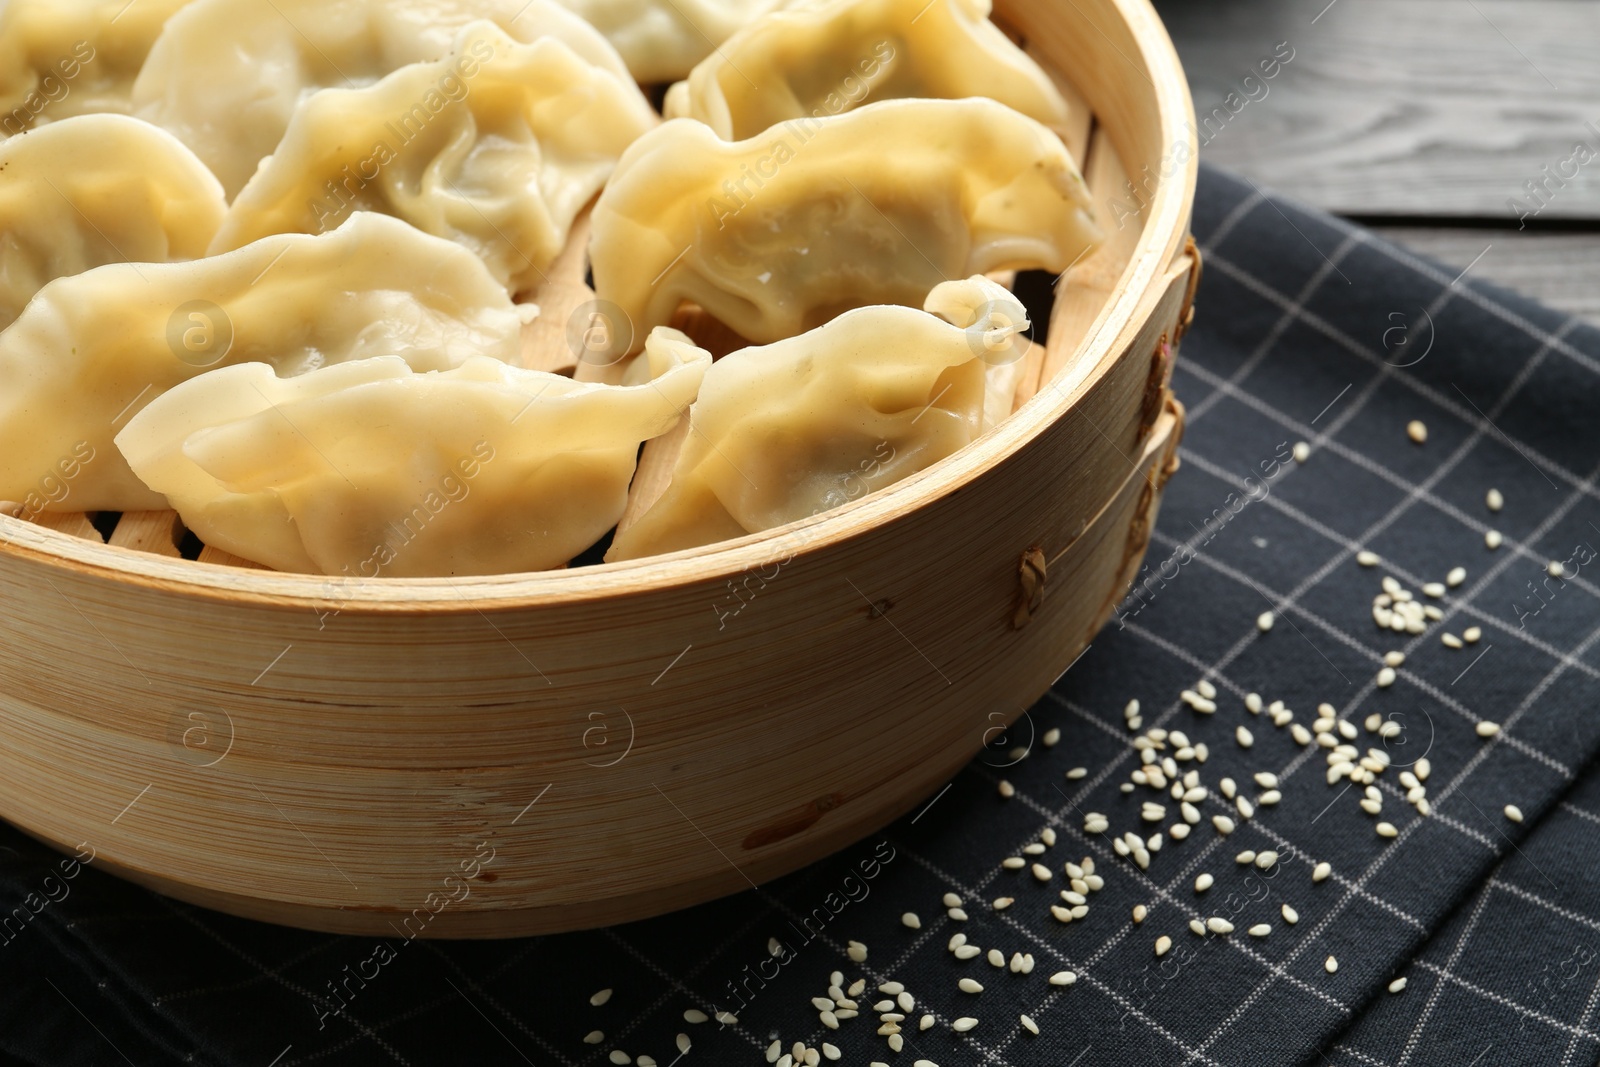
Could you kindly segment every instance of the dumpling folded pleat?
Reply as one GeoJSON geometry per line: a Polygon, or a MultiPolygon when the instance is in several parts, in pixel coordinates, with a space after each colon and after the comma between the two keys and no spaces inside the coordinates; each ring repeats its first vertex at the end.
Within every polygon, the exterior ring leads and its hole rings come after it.
{"type": "Polygon", "coordinates": [[[135,114],[168,129],[190,146],[215,172],[232,198],[280,141],[300,100],[318,88],[363,88],[409,64],[436,61],[449,53],[462,27],[485,18],[522,42],[553,36],[625,84],[632,80],[616,51],[597,30],[551,0],[197,0],[169,21],[132,89],[135,114]]]}
{"type": "Polygon", "coordinates": [[[794,120],[743,142],[726,142],[698,121],[672,120],[643,137],[628,150],[593,212],[591,259],[596,292],[630,318],[637,335],[670,320],[682,301],[691,301],[752,343],[768,343],[812,329],[853,308],[886,303],[917,307],[941,281],[1010,269],[1065,270],[1099,242],[1087,188],[1063,142],[1045,126],[993,100],[888,100],[834,118],[794,120]]]}
{"type": "Polygon", "coordinates": [[[690,70],[749,20],[782,5],[785,0],[558,0],[604,33],[627,63],[635,78],[646,84],[682,79],[690,70]]]}
{"type": "Polygon", "coordinates": [[[518,357],[522,319],[504,291],[473,254],[391,218],[363,213],[328,236],[275,236],[224,256],[175,264],[112,264],[48,283],[0,338],[0,500],[22,501],[68,457],[87,458],[50,510],[79,511],[161,509],[165,500],[135,477],[111,443],[119,427],[144,406],[178,384],[216,367],[249,362],[269,362],[282,374],[300,374],[332,363],[396,354],[418,370],[448,369],[480,354],[509,361],[518,357]]]}
{"type": "Polygon", "coordinates": [[[667,94],[665,113],[669,118],[690,117],[706,123],[726,139],[748,139],[781,122],[804,117],[827,117],[885,99],[988,97],[1050,126],[1062,128],[1068,119],[1068,105],[1047,74],[989,20],[992,0],[824,0],[776,10],[758,19],[726,41],[667,94]]]}
{"type": "Polygon", "coordinates": [[[132,85],[169,17],[193,0],[11,0],[0,4],[0,137],[13,136],[35,127],[84,113],[130,113],[132,85]]]}
{"type": "Polygon", "coordinates": [[[533,290],[566,242],[574,219],[606,181],[626,147],[658,122],[639,88],[586,60],[554,36],[521,44],[487,21],[464,29],[452,54],[437,62],[409,65],[364,89],[326,89],[309,95],[298,107],[279,146],[237,197],[212,248],[224,251],[274,233],[326,231],[356,210],[380,210],[473,250],[513,293],[533,290]]]}
{"type": "Polygon", "coordinates": [[[11,324],[36,292],[53,279],[77,274],[108,263],[189,260],[204,256],[227,208],[221,187],[204,165],[180,142],[161,129],[123,115],[84,115],[49,124],[23,136],[0,142],[0,330],[11,324]]]}
{"type": "Polygon", "coordinates": [[[985,278],[978,277],[941,286],[930,307],[977,310],[981,315],[964,328],[928,312],[893,305],[852,310],[817,330],[764,347],[747,348],[723,357],[708,371],[690,415],[690,428],[666,491],[635,523],[619,531],[606,557],[608,563],[693,548],[766,530],[822,513],[900,481],[955,453],[984,433],[988,370],[1013,358],[1015,340],[1030,324],[1013,296],[985,278]]]}
{"type": "Polygon", "coordinates": [[[208,544],[280,570],[369,578],[449,576],[533,571],[560,567],[598,541],[622,516],[641,442],[671,431],[692,400],[712,357],[675,330],[654,332],[628,386],[588,384],[483,358],[454,370],[419,374],[398,358],[379,357],[281,380],[263,363],[231,367],[188,382],[148,406],[116,437],[117,446],[152,489],[165,495],[192,531],[208,544]]]}

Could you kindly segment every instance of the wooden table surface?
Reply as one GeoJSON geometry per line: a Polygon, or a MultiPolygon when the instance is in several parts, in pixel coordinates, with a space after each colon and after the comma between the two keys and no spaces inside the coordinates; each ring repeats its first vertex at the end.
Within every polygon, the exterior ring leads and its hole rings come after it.
{"type": "Polygon", "coordinates": [[[1266,188],[1369,225],[1386,236],[1462,269],[1600,324],[1600,1],[1577,0],[1155,0],[1186,67],[1201,125],[1202,159],[1247,176],[1266,188]],[[1276,76],[1262,78],[1262,60],[1276,76]]]}

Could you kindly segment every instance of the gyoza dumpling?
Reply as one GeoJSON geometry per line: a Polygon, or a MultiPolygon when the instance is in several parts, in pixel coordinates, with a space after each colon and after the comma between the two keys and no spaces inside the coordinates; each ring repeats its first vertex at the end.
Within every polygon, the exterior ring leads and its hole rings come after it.
{"type": "Polygon", "coordinates": [[[49,283],[0,337],[0,500],[20,500],[63,458],[79,450],[94,455],[52,511],[139,510],[165,507],[163,499],[133,476],[111,442],[130,416],[170,388],[215,366],[265,361],[286,375],[382,354],[402,356],[419,370],[449,369],[478,354],[511,360],[519,354],[521,319],[502,288],[471,253],[388,217],[362,213],[328,236],[275,236],[225,256],[177,264],[113,264],[49,283]]]}
{"type": "Polygon", "coordinates": [[[173,19],[156,44],[132,91],[137,115],[170,129],[213,169],[231,198],[243,187],[263,158],[273,153],[299,101],[310,92],[327,87],[355,88],[369,85],[404,66],[445,57],[464,25],[488,18],[520,41],[556,36],[589,62],[612,71],[624,83],[631,79],[621,58],[598,31],[551,0],[198,0],[173,19]]]}
{"type": "Polygon", "coordinates": [[[919,308],[934,286],[945,280],[1008,269],[1063,271],[1100,240],[1086,186],[1062,141],[1044,126],[993,100],[900,100],[874,104],[834,118],[794,120],[744,142],[725,142],[702,123],[681,119],[666,123],[637,141],[627,152],[593,212],[591,259],[596,292],[629,316],[638,335],[670,320],[682,300],[692,301],[752,343],[768,343],[809,330],[854,307],[893,303],[919,308]]]}
{"type": "Polygon", "coordinates": [[[473,250],[514,293],[534,289],[566,242],[574,218],[606,181],[626,147],[659,122],[638,87],[589,62],[554,36],[523,45],[484,20],[464,29],[452,54],[438,61],[407,66],[365,89],[322,89],[301,101],[281,143],[235,200],[211,250],[224,251],[277,232],[324,232],[356,210],[381,210],[473,250]]]}
{"type": "Polygon", "coordinates": [[[989,20],[990,0],[824,0],[773,11],[738,32],[696,67],[686,81],[674,86],[666,100],[666,116],[698,118],[727,139],[747,139],[778,123],[802,117],[826,117],[886,99],[986,97],[1005,104],[1051,127],[1065,125],[1068,106],[1048,75],[989,20]]]}
{"type": "Polygon", "coordinates": [[[625,386],[582,384],[561,376],[477,358],[450,372],[416,373],[399,358],[379,357],[281,380],[263,363],[232,367],[189,381],[143,409],[115,439],[133,469],[178,510],[186,525],[208,544],[281,570],[376,578],[506,573],[558,568],[591,546],[616,524],[624,509],[641,442],[670,431],[692,400],[712,357],[675,330],[654,332],[638,365],[648,380],[625,386]]]}
{"type": "Polygon", "coordinates": [[[13,0],[0,6],[0,137],[18,134],[29,128],[76,115],[101,112],[129,112],[131,87],[168,18],[192,0],[13,0]]]}
{"type": "Polygon", "coordinates": [[[183,260],[203,257],[227,209],[221,187],[208,170],[181,142],[154,126],[121,115],[76,116],[0,143],[0,330],[12,323],[31,297],[47,282],[109,263],[183,260]]]}
{"type": "Polygon", "coordinates": [[[1011,338],[1029,325],[1013,297],[984,278],[975,278],[943,285],[937,306],[1008,307],[966,330],[924,311],[892,305],[856,309],[809,333],[767,346],[743,349],[719,360],[707,373],[690,415],[691,426],[665,493],[634,524],[619,532],[605,559],[610,562],[687,549],[758,532],[821,513],[899,481],[958,451],[984,433],[987,360],[1007,351],[1011,338]]]}
{"type": "Polygon", "coordinates": [[[783,4],[784,0],[558,0],[603,32],[620,52],[636,79],[645,84],[683,79],[688,72],[734,32],[754,18],[783,4]]]}

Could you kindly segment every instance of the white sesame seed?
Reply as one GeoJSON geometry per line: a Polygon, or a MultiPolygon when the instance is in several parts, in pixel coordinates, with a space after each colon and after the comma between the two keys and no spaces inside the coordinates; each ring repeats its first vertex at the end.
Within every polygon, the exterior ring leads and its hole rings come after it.
{"type": "Polygon", "coordinates": [[[1196,877],[1194,884],[1194,890],[1198,893],[1202,893],[1211,888],[1214,883],[1214,877],[1209,873],[1202,873],[1196,877]]]}
{"type": "Polygon", "coordinates": [[[1243,796],[1236,797],[1235,805],[1239,814],[1242,818],[1247,820],[1253,817],[1254,811],[1254,806],[1248,799],[1243,796]]]}
{"type": "Polygon", "coordinates": [[[1159,957],[1163,956],[1170,950],[1172,943],[1171,936],[1163,935],[1156,940],[1154,947],[1155,956],[1159,957]]]}
{"type": "Polygon", "coordinates": [[[1497,550],[1503,543],[1503,536],[1500,531],[1492,529],[1486,532],[1485,537],[1485,546],[1490,550],[1497,550]]]}
{"type": "Polygon", "coordinates": [[[1061,737],[1061,732],[1059,728],[1051,728],[1042,737],[1042,744],[1046,747],[1054,747],[1059,741],[1061,737]]]}
{"type": "Polygon", "coordinates": [[[1486,495],[1486,504],[1489,510],[1493,512],[1497,512],[1501,511],[1504,505],[1504,498],[1502,493],[1496,488],[1490,488],[1486,495]]]}
{"type": "Polygon", "coordinates": [[[1254,714],[1260,714],[1263,704],[1262,699],[1257,693],[1251,692],[1246,695],[1244,699],[1247,710],[1254,714]]]}
{"type": "Polygon", "coordinates": [[[1311,454],[1311,447],[1307,442],[1299,441],[1293,446],[1292,453],[1293,457],[1297,463],[1305,463],[1309,458],[1311,454]]]}
{"type": "Polygon", "coordinates": [[[1507,818],[1511,821],[1517,823],[1523,822],[1523,814],[1517,806],[1513,805],[1506,805],[1504,812],[1507,818]]]}
{"type": "Polygon", "coordinates": [[[951,908],[947,910],[947,916],[953,921],[962,922],[967,921],[969,917],[965,910],[959,907],[957,908],[951,908]]]}
{"type": "Polygon", "coordinates": [[[1380,557],[1375,553],[1368,550],[1363,550],[1357,553],[1356,560],[1361,567],[1372,567],[1377,566],[1380,561],[1380,557]]]}
{"type": "Polygon", "coordinates": [[[1132,920],[1136,923],[1142,923],[1149,912],[1147,906],[1143,904],[1138,904],[1132,910],[1132,920]]]}
{"type": "Polygon", "coordinates": [[[919,1021],[919,1030],[925,1031],[931,1028],[936,1024],[936,1020],[934,1016],[930,1014],[924,1014],[919,1021]]]}
{"type": "Polygon", "coordinates": [[[1386,821],[1377,823],[1375,829],[1380,837],[1389,838],[1394,838],[1398,836],[1398,829],[1392,824],[1386,821]]]}
{"type": "Polygon", "coordinates": [[[1242,866],[1252,864],[1256,858],[1256,852],[1253,850],[1244,850],[1235,855],[1235,862],[1242,866]]]}
{"type": "Polygon", "coordinates": [[[1475,644],[1482,638],[1482,631],[1481,627],[1474,626],[1469,628],[1464,631],[1463,636],[1464,641],[1468,644],[1475,644]]]}
{"type": "Polygon", "coordinates": [[[1253,746],[1254,741],[1254,737],[1247,727],[1241,725],[1236,728],[1236,740],[1240,747],[1248,749],[1253,746]]]}
{"type": "Polygon", "coordinates": [[[1467,572],[1465,568],[1461,566],[1456,566],[1447,575],[1446,580],[1446,584],[1452,588],[1460,586],[1466,580],[1467,572]]]}
{"type": "Polygon", "coordinates": [[[1275,617],[1273,612],[1267,611],[1258,616],[1256,623],[1259,631],[1263,633],[1267,633],[1272,629],[1275,622],[1275,617]]]}
{"type": "Polygon", "coordinates": [[[611,1063],[620,1067],[630,1064],[632,1061],[630,1056],[625,1052],[621,1050],[612,1050],[608,1058],[611,1063]]]}
{"type": "Polygon", "coordinates": [[[819,1019],[824,1026],[832,1030],[838,1030],[840,1026],[840,1022],[833,1010],[824,1010],[819,1013],[819,1019]]]}
{"type": "Polygon", "coordinates": [[[1049,978],[1049,984],[1060,987],[1069,986],[1073,984],[1077,981],[1077,977],[1075,973],[1071,971],[1058,971],[1049,978]]]}
{"type": "Polygon", "coordinates": [[[1302,725],[1297,723],[1290,727],[1290,731],[1292,736],[1297,743],[1303,746],[1308,745],[1312,742],[1312,733],[1302,725]]]}
{"type": "Polygon", "coordinates": [[[766,1051],[766,1058],[768,1063],[775,1063],[778,1059],[782,1052],[781,1040],[774,1039],[768,1047],[766,1051]]]}
{"type": "Polygon", "coordinates": [[[1054,828],[1047,826],[1041,831],[1040,836],[1041,841],[1047,846],[1055,846],[1057,839],[1057,834],[1054,828]]]}
{"type": "Polygon", "coordinates": [[[888,1044],[891,1050],[897,1054],[903,1050],[904,1040],[901,1034],[894,1033],[888,1036],[888,1044]]]}
{"type": "Polygon", "coordinates": [[[1228,934],[1233,932],[1234,928],[1233,924],[1227,920],[1220,917],[1213,916],[1207,919],[1205,924],[1207,929],[1214,933],[1221,934],[1228,934]]]}
{"type": "Polygon", "coordinates": [[[1406,988],[1408,981],[1404,976],[1396,979],[1390,983],[1387,988],[1391,994],[1398,994],[1406,988]]]}
{"type": "Polygon", "coordinates": [[[592,1045],[596,1045],[604,1042],[605,1036],[603,1032],[599,1030],[594,1030],[587,1034],[583,1039],[583,1043],[592,1045]]]}
{"type": "Polygon", "coordinates": [[[881,983],[878,987],[878,992],[891,996],[896,996],[905,990],[903,983],[896,981],[881,983]]]}
{"type": "Polygon", "coordinates": [[[868,949],[864,944],[858,941],[849,941],[847,948],[847,955],[853,962],[860,963],[865,962],[868,957],[868,949]]]}
{"type": "Polygon", "coordinates": [[[1004,954],[1000,949],[991,948],[987,953],[986,958],[989,963],[997,969],[1004,969],[1006,965],[1006,959],[1004,954]]]}
{"type": "Polygon", "coordinates": [[[683,1013],[683,1017],[686,1022],[693,1024],[702,1024],[708,1021],[708,1016],[702,1011],[695,1009],[688,1009],[683,1013]]]}
{"type": "Polygon", "coordinates": [[[1477,724],[1475,728],[1476,735],[1482,738],[1491,738],[1499,734],[1501,729],[1498,724],[1490,721],[1482,721],[1477,724]]]}
{"type": "Polygon", "coordinates": [[[998,789],[1000,797],[1008,799],[1014,797],[1016,791],[1014,786],[1007,780],[1002,779],[999,784],[998,789]]]}
{"type": "Polygon", "coordinates": [[[1433,599],[1439,599],[1446,595],[1446,587],[1444,583],[1434,582],[1423,584],[1422,590],[1425,595],[1433,599]]]}
{"type": "Polygon", "coordinates": [[[1053,872],[1047,867],[1038,863],[1034,863],[1031,868],[1031,872],[1037,881],[1046,882],[1050,881],[1053,876],[1053,872]]]}
{"type": "Polygon", "coordinates": [[[1393,650],[1386,653],[1384,657],[1384,663],[1388,666],[1397,668],[1403,665],[1406,658],[1403,652],[1397,650],[1393,650]]]}
{"type": "Polygon", "coordinates": [[[842,1053],[840,1049],[830,1043],[824,1042],[821,1047],[822,1055],[827,1059],[831,1061],[837,1061],[841,1059],[842,1053]]]}
{"type": "Polygon", "coordinates": [[[1125,719],[1131,719],[1139,715],[1140,711],[1140,703],[1138,699],[1129,700],[1124,709],[1124,713],[1125,719]]]}
{"type": "Polygon", "coordinates": [[[1040,1029],[1037,1023],[1031,1017],[1026,1014],[1021,1014],[1019,1018],[1022,1026],[1036,1036],[1040,1034],[1040,1029]]]}
{"type": "Polygon", "coordinates": [[[1312,878],[1314,882],[1319,883],[1327,879],[1331,874],[1331,864],[1325,861],[1317,864],[1313,870],[1312,878]]]}
{"type": "Polygon", "coordinates": [[[958,1032],[966,1032],[971,1030],[978,1025],[978,1020],[971,1017],[963,1017],[955,1020],[952,1024],[952,1029],[958,1032]]]}
{"type": "Polygon", "coordinates": [[[1280,802],[1282,798],[1281,792],[1275,788],[1264,792],[1257,799],[1257,804],[1263,806],[1273,806],[1280,802]]]}
{"type": "Polygon", "coordinates": [[[1299,919],[1298,912],[1291,906],[1287,902],[1281,905],[1281,912],[1285,922],[1291,925],[1298,923],[1299,919]]]}
{"type": "Polygon", "coordinates": [[[835,1006],[834,1002],[828,998],[814,997],[810,999],[813,1007],[820,1011],[827,1011],[832,1010],[835,1006]]]}
{"type": "Polygon", "coordinates": [[[1547,572],[1549,576],[1557,578],[1564,578],[1564,569],[1563,564],[1559,561],[1551,561],[1547,567],[1547,572]]]}
{"type": "MultiPolygon", "coordinates": [[[[966,934],[962,932],[958,932],[951,937],[946,948],[950,951],[954,951],[968,942],[968,938],[966,934]]],[[[852,995],[856,995],[853,986],[852,988],[852,995]]]]}
{"type": "Polygon", "coordinates": [[[1332,974],[1337,972],[1338,968],[1338,962],[1335,956],[1329,954],[1324,963],[1324,967],[1327,973],[1332,974]]]}
{"type": "Polygon", "coordinates": [[[958,907],[962,904],[962,900],[960,896],[953,892],[946,892],[942,898],[942,904],[946,907],[958,907]]]}
{"type": "Polygon", "coordinates": [[[1232,833],[1235,828],[1235,824],[1233,820],[1227,816],[1223,815],[1215,815],[1212,819],[1213,824],[1218,833],[1224,836],[1232,833]]]}
{"type": "Polygon", "coordinates": [[[1087,776],[1087,769],[1083,767],[1075,767],[1067,772],[1066,777],[1070,780],[1076,780],[1081,779],[1087,776]]]}
{"type": "Polygon", "coordinates": [[[1389,721],[1382,724],[1379,731],[1380,737],[1387,739],[1393,738],[1399,736],[1403,730],[1402,724],[1397,721],[1389,721]]]}
{"type": "Polygon", "coordinates": [[[1191,919],[1189,923],[1189,927],[1194,934],[1202,936],[1206,933],[1206,926],[1198,919],[1191,919]]]}
{"type": "Polygon", "coordinates": [[[969,944],[961,946],[955,949],[953,953],[957,959],[963,961],[971,959],[981,954],[982,950],[978,947],[969,944]]]}
{"type": "Polygon", "coordinates": [[[1205,679],[1201,679],[1198,683],[1196,687],[1200,695],[1208,699],[1214,699],[1218,693],[1213,683],[1205,679]]]}
{"type": "Polygon", "coordinates": [[[1247,932],[1251,937],[1265,937],[1271,933],[1272,928],[1269,923],[1260,923],[1250,927],[1247,932]]]}
{"type": "Polygon", "coordinates": [[[901,920],[902,924],[908,929],[917,930],[921,928],[921,922],[919,916],[913,912],[907,912],[902,915],[901,920]]]}
{"type": "Polygon", "coordinates": [[[1413,420],[1406,426],[1406,432],[1411,441],[1417,444],[1422,444],[1427,440],[1428,432],[1426,425],[1419,420],[1413,420]]]}
{"type": "Polygon", "coordinates": [[[600,1007],[605,1005],[611,998],[614,991],[610,988],[606,988],[594,993],[589,1000],[590,1004],[595,1007],[600,1007]]]}
{"type": "Polygon", "coordinates": [[[1255,859],[1255,865],[1258,869],[1265,870],[1270,868],[1278,862],[1279,855],[1276,851],[1270,850],[1259,852],[1255,859]]]}
{"type": "Polygon", "coordinates": [[[971,994],[981,994],[984,988],[981,984],[970,978],[962,978],[958,983],[958,988],[963,992],[971,994]]]}
{"type": "Polygon", "coordinates": [[[1452,633],[1447,632],[1441,635],[1441,643],[1446,647],[1453,649],[1459,649],[1463,647],[1463,641],[1458,637],[1452,633]]]}
{"type": "Polygon", "coordinates": [[[1378,673],[1376,679],[1376,685],[1380,688],[1386,688],[1392,686],[1397,676],[1395,671],[1392,667],[1384,666],[1378,673]]]}

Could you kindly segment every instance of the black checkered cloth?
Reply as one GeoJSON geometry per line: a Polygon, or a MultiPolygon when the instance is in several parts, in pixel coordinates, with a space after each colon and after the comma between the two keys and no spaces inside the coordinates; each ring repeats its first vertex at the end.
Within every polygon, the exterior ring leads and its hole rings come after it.
{"type": "Polygon", "coordinates": [[[268,927],[172,902],[85,868],[67,880],[59,858],[14,832],[0,837],[0,903],[30,910],[0,943],[0,1060],[7,1064],[527,1064],[590,1067],[648,1055],[660,1066],[763,1064],[771,1042],[837,1045],[844,1064],[1033,1065],[1367,1065],[1475,1067],[1592,1065],[1600,1053],[1600,773],[1586,768],[1600,744],[1600,611],[1592,545],[1600,544],[1600,333],[1209,170],[1202,177],[1194,227],[1207,257],[1198,318],[1175,375],[1190,423],[1138,593],[1037,707],[917,813],[835,857],[759,890],[654,921],[588,933],[494,943],[381,942],[268,927]],[[1186,841],[1166,840],[1145,871],[1116,853],[1112,838],[1178,822],[1176,800],[1119,787],[1139,765],[1123,706],[1136,696],[1144,721],[1205,744],[1203,819],[1186,841]],[[1394,764],[1376,781],[1381,814],[1362,811],[1363,788],[1325,782],[1326,752],[1243,707],[1248,692],[1283,702],[1306,727],[1325,701],[1394,764]],[[1378,630],[1371,605],[1387,574],[1444,613],[1419,637],[1378,630]],[[1210,819],[1233,808],[1218,790],[1224,775],[1257,798],[1256,772],[1275,773],[1282,796],[1222,838],[1210,819]],[[1089,856],[1104,884],[1082,918],[1064,925],[1048,912],[1068,885],[1062,864],[1089,856]],[[877,985],[896,980],[915,996],[898,1056],[877,1033],[877,985]],[[859,1017],[825,1028],[816,1006],[835,972],[868,982],[859,1017]],[[1003,865],[1052,828],[1048,884],[1003,865]],[[1427,756],[1429,816],[1407,804],[1399,773],[1427,756]],[[1206,678],[1218,689],[1216,713],[1201,715],[1177,697],[1206,678]],[[1420,591],[1459,564],[1468,577],[1436,599],[1420,591]],[[1392,687],[1375,684],[1388,650],[1407,654],[1392,687]],[[1227,917],[1234,933],[1195,935],[1190,920],[1227,917]],[[1268,870],[1235,862],[1240,850],[1279,852],[1268,870]],[[947,946],[958,932],[983,953],[960,961],[947,946]],[[1145,800],[1168,803],[1161,824],[1140,822],[1145,800]],[[734,1011],[737,1020],[686,1022],[688,1011],[734,1011]],[[1440,641],[1472,627],[1482,638],[1457,650],[1440,641]],[[1372,714],[1401,731],[1388,739],[1366,729],[1372,714]],[[1084,833],[1089,811],[1107,816],[1108,833],[1084,833]],[[946,915],[945,893],[961,897],[967,920],[946,915]],[[1407,440],[1410,420],[1427,424],[1426,444],[1407,440]],[[1484,505],[1491,486],[1506,495],[1499,515],[1484,505]],[[1312,446],[1303,465],[1286,457],[1297,440],[1312,446]],[[852,939],[870,947],[863,965],[848,959],[852,939]],[[1032,973],[1011,971],[1015,954],[1032,955],[1032,973]],[[1363,548],[1383,557],[1378,568],[1357,565],[1363,548]],[[965,976],[985,985],[981,996],[958,990],[965,976]]]}

